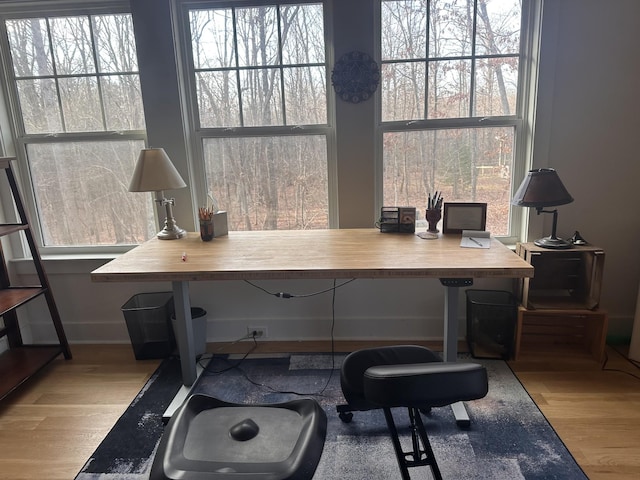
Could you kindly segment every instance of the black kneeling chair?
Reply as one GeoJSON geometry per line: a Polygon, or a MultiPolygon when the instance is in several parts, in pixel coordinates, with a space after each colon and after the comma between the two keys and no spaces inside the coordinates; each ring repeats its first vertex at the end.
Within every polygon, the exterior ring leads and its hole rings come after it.
{"type": "Polygon", "coordinates": [[[488,391],[487,370],[480,364],[443,362],[439,356],[427,348],[413,345],[397,346],[373,348],[356,351],[346,357],[341,370],[341,384],[344,396],[349,404],[336,406],[340,417],[345,423],[351,421],[354,411],[363,411],[383,408],[403,480],[410,479],[408,468],[429,465],[436,480],[442,479],[419,411],[427,411],[432,407],[439,407],[462,401],[484,398],[488,391]],[[413,451],[403,452],[391,410],[395,407],[407,407],[411,429],[413,451]]]}
{"type": "Polygon", "coordinates": [[[314,399],[305,398],[278,404],[250,405],[228,403],[206,395],[194,394],[174,413],[166,428],[156,453],[150,473],[150,480],[307,480],[313,477],[321,456],[326,436],[327,419],[324,411],[314,399]]]}

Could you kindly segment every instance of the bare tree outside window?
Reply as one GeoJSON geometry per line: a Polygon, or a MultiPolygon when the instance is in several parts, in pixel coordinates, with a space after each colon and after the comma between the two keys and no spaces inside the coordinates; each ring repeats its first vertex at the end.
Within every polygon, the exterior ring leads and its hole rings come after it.
{"type": "Polygon", "coordinates": [[[321,135],[309,136],[246,137],[240,138],[216,138],[204,140],[207,175],[212,185],[212,191],[219,192],[223,203],[227,199],[238,199],[237,210],[229,211],[229,229],[234,230],[305,229],[326,228],[328,224],[326,149],[326,139],[321,135]],[[237,178],[243,179],[239,182],[230,180],[237,178]],[[264,157],[266,151],[269,155],[264,157]]]}
{"type": "Polygon", "coordinates": [[[153,235],[155,228],[154,213],[150,195],[128,193],[127,188],[139,150],[144,147],[144,119],[132,22],[129,14],[112,14],[10,19],[5,21],[19,107],[20,126],[27,157],[42,239],[45,246],[126,245],[141,243],[153,235]]]}
{"type": "Polygon", "coordinates": [[[447,201],[488,202],[487,229],[496,235],[508,235],[510,199],[516,130],[520,124],[517,109],[518,99],[521,17],[521,1],[515,0],[381,0],[382,99],[383,141],[383,196],[385,204],[425,207],[428,194],[438,190],[447,201]]]}
{"type": "Polygon", "coordinates": [[[323,9],[321,4],[305,4],[291,5],[268,5],[252,7],[193,10],[189,12],[192,65],[197,95],[198,120],[200,124],[208,191],[228,213],[230,230],[308,229],[328,227],[327,132],[327,96],[323,9]]]}

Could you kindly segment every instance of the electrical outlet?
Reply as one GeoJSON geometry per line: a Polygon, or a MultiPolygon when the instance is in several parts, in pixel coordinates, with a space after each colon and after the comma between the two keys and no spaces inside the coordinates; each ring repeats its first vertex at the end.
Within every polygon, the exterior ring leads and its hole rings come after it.
{"type": "Polygon", "coordinates": [[[247,335],[251,337],[260,338],[266,338],[267,336],[267,328],[265,327],[254,327],[248,326],[247,329],[247,335]]]}

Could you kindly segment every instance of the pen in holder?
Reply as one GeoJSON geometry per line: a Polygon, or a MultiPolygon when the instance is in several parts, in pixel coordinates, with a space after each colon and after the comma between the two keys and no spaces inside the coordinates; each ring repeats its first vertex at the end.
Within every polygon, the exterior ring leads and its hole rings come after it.
{"type": "Polygon", "coordinates": [[[426,219],[428,223],[428,232],[434,233],[438,233],[437,225],[441,218],[441,209],[437,208],[428,208],[426,211],[426,219]]]}
{"type": "Polygon", "coordinates": [[[203,207],[199,209],[199,215],[200,235],[202,241],[211,241],[214,237],[213,212],[207,208],[203,207]]]}

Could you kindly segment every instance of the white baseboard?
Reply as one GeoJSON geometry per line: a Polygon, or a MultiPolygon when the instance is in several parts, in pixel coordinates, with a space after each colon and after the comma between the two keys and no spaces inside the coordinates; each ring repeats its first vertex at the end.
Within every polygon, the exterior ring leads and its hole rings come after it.
{"type": "MultiPolygon", "coordinates": [[[[248,326],[266,327],[268,334],[264,341],[312,341],[331,338],[332,332],[335,340],[401,339],[414,338],[418,340],[427,340],[443,337],[443,319],[407,318],[383,319],[360,318],[342,319],[336,320],[332,330],[331,319],[301,319],[297,320],[268,318],[252,319],[215,319],[207,318],[207,342],[231,342],[245,336],[248,326]]],[[[72,321],[63,321],[65,332],[70,343],[129,343],[130,339],[124,319],[110,322],[72,321]]],[[[29,326],[31,331],[30,341],[34,343],[50,343],[56,341],[55,331],[49,322],[31,322],[29,326]]],[[[464,335],[464,327],[462,319],[460,325],[460,333],[464,335]]]]}

